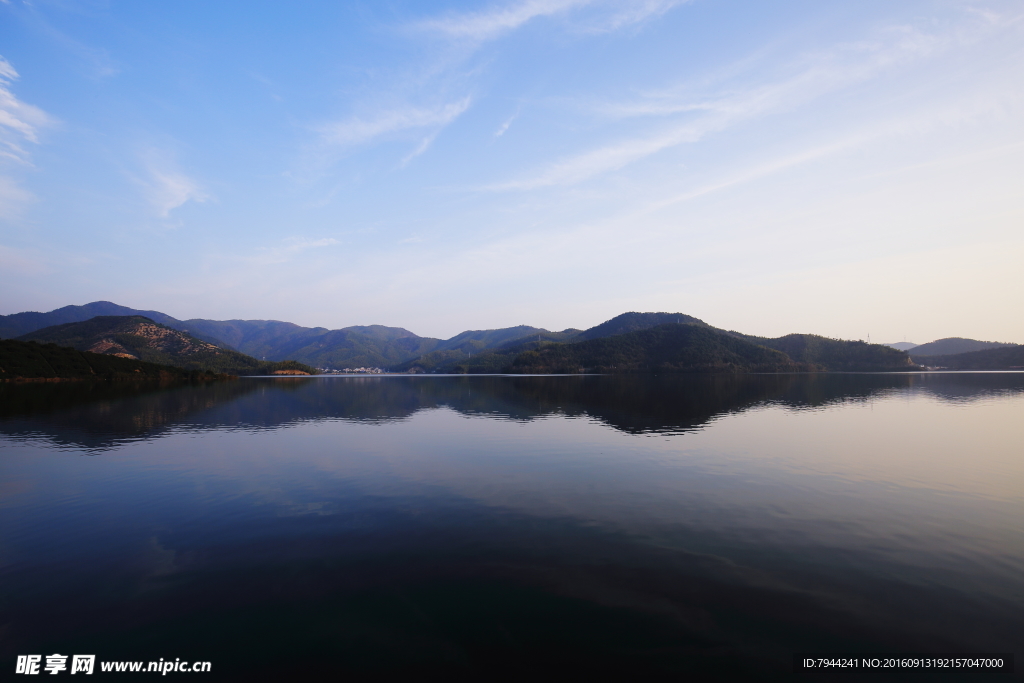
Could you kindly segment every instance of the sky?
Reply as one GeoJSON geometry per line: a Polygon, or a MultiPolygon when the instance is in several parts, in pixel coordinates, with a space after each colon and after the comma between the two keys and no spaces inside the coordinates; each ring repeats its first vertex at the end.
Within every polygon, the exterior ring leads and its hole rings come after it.
{"type": "Polygon", "coordinates": [[[1024,344],[1024,4],[1018,0],[793,1],[679,0],[561,0],[302,2],[0,0],[0,315],[105,300],[183,318],[274,319],[328,328],[381,323],[444,339],[463,331],[526,324],[550,329],[587,328],[628,310],[683,312],[722,328],[769,336],[806,331],[837,338],[924,342],[951,335],[1024,344]]]}

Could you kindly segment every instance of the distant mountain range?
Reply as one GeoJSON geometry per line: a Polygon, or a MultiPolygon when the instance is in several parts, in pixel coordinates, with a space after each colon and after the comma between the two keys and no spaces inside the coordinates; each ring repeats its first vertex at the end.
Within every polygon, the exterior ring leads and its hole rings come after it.
{"type": "MultiPolygon", "coordinates": [[[[892,370],[913,368],[910,357],[895,346],[829,339],[815,335],[801,334],[769,339],[715,328],[692,316],[679,313],[625,313],[590,329],[553,331],[524,325],[492,330],[469,330],[446,340],[419,336],[403,328],[376,325],[347,327],[337,330],[303,327],[289,322],[258,320],[178,320],[161,312],[133,309],[108,302],[95,302],[81,306],[69,306],[47,313],[29,312],[0,316],[0,338],[31,336],[42,328],[88,321],[99,316],[143,316],[159,326],[183,332],[208,358],[237,359],[231,351],[251,358],[245,363],[293,361],[318,368],[335,369],[373,367],[412,372],[454,372],[549,371],[553,368],[685,369],[712,368],[746,370],[757,368],[824,370],[892,370]],[[764,355],[765,348],[777,353],[764,355]]],[[[1016,345],[952,338],[910,348],[915,359],[932,354],[944,355],[1016,345]]],[[[157,350],[119,343],[127,354],[160,363],[169,360],[157,350]]],[[[78,330],[74,348],[97,343],[113,333],[98,337],[78,330]]],[[[69,333],[69,329],[40,336],[53,340],[69,333]]],[[[195,365],[209,361],[194,357],[195,365]]],[[[1002,356],[992,356],[992,362],[1001,362],[1002,356]]],[[[221,363],[217,371],[230,371],[221,363]]]]}
{"type": "Polygon", "coordinates": [[[179,320],[160,312],[134,309],[109,302],[94,302],[81,306],[67,306],[47,313],[29,312],[0,316],[0,338],[17,338],[46,327],[89,320],[97,316],[142,316],[222,348],[241,352],[260,360],[276,361],[293,360],[319,368],[336,369],[363,367],[389,368],[409,360],[435,352],[465,356],[527,336],[539,334],[545,339],[555,340],[580,331],[568,330],[563,334],[525,325],[495,330],[470,330],[447,340],[419,336],[405,329],[378,325],[353,326],[337,330],[304,327],[288,322],[260,320],[235,320],[221,321],[201,319],[179,320]]]}

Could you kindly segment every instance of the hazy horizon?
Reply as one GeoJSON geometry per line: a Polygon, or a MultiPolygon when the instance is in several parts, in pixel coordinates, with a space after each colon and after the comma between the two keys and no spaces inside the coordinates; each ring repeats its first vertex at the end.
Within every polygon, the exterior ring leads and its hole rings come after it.
{"type": "Polygon", "coordinates": [[[331,328],[383,323],[432,337],[525,324],[554,330],[591,327],[626,311],[680,311],[718,327],[771,337],[797,332],[886,343],[960,337],[1024,344],[1020,263],[1024,263],[1024,8],[1010,0],[770,4],[704,0],[530,0],[434,3],[176,3],[172,5],[3,1],[0,18],[0,315],[105,300],[182,319],[272,319],[331,328]]]}

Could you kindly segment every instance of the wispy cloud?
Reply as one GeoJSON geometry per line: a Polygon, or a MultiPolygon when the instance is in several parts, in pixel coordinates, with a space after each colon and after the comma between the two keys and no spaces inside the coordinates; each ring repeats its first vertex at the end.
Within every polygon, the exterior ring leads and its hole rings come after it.
{"type": "Polygon", "coordinates": [[[608,31],[639,23],[663,13],[688,0],[521,0],[477,12],[453,14],[420,22],[418,28],[455,38],[467,39],[476,42],[492,40],[517,29],[535,19],[563,14],[586,7],[597,9],[597,16],[587,17],[581,25],[586,31],[608,31]]]}
{"type": "Polygon", "coordinates": [[[471,101],[469,96],[458,101],[434,107],[425,108],[407,107],[389,110],[368,118],[354,117],[345,120],[319,126],[318,130],[321,134],[324,143],[339,146],[353,146],[368,143],[384,135],[401,131],[435,126],[440,127],[446,126],[457,118],[469,108],[471,101]]]}
{"type": "Polygon", "coordinates": [[[685,3],[690,0],[638,0],[634,2],[614,3],[615,10],[601,22],[596,25],[592,30],[605,31],[610,31],[641,23],[665,13],[674,7],[685,3]]]}
{"type": "Polygon", "coordinates": [[[504,135],[507,131],[511,125],[520,114],[520,109],[517,109],[515,113],[503,122],[495,132],[494,135],[496,137],[500,137],[504,135]]]}
{"type": "Polygon", "coordinates": [[[406,167],[412,160],[427,151],[437,137],[441,130],[438,130],[425,137],[415,149],[402,159],[399,166],[402,168],[406,167]]]}
{"type": "Polygon", "coordinates": [[[480,41],[490,40],[502,34],[516,29],[533,19],[558,14],[576,8],[591,4],[594,0],[523,0],[523,1],[479,12],[448,15],[442,18],[429,20],[420,23],[419,27],[427,30],[434,31],[450,36],[480,41]]]}
{"type": "Polygon", "coordinates": [[[142,186],[146,199],[161,218],[167,218],[171,211],[190,201],[201,203],[207,201],[210,197],[201,187],[198,182],[178,169],[177,165],[165,151],[149,150],[142,155],[145,176],[135,178],[138,184],[142,186]]]}
{"type": "Polygon", "coordinates": [[[54,120],[40,108],[20,101],[11,90],[12,83],[19,79],[19,74],[7,60],[0,55],[0,157],[23,163],[29,163],[29,153],[23,148],[24,143],[38,143],[38,133],[40,129],[52,124],[54,120]]]}
{"type": "Polygon", "coordinates": [[[887,39],[841,46],[829,53],[809,55],[795,74],[766,83],[755,84],[701,97],[680,96],[681,87],[632,101],[599,105],[592,110],[599,115],[621,118],[660,116],[677,119],[663,125],[658,132],[615,142],[553,163],[530,176],[488,186],[491,190],[525,190],[578,183],[601,174],[614,171],[667,149],[702,140],[708,135],[763,116],[791,110],[826,94],[868,79],[889,67],[928,55],[943,48],[948,41],[945,37],[925,34],[905,27],[888,31],[887,39]]]}
{"type": "Polygon", "coordinates": [[[811,148],[742,170],[731,176],[698,186],[681,193],[652,203],[644,208],[642,214],[650,213],[678,203],[687,201],[749,182],[851,149],[881,135],[881,131],[856,135],[836,142],[811,148]]]}

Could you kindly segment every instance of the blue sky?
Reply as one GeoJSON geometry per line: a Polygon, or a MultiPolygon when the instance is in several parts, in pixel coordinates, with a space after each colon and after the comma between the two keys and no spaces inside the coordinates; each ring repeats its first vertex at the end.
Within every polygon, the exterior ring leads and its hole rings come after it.
{"type": "Polygon", "coordinates": [[[422,335],[448,337],[462,330],[529,324],[551,328],[588,327],[626,310],[679,310],[721,327],[774,336],[796,331],[881,341],[923,341],[953,335],[1024,343],[1024,4],[1018,1],[761,2],[718,0],[517,0],[502,2],[97,2],[0,0],[0,314],[102,300],[189,318],[269,318],[330,327],[373,323],[402,326],[422,335]]]}

